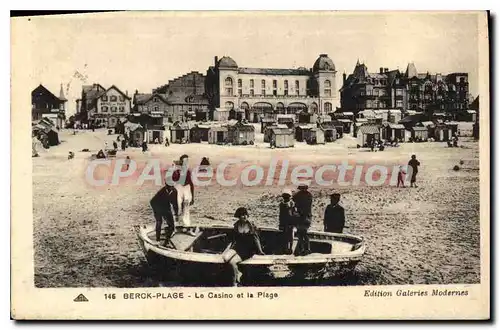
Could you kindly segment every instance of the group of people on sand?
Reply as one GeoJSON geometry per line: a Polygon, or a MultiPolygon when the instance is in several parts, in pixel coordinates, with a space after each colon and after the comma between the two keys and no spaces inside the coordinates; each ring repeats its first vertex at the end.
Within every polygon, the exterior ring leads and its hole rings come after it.
{"type": "MultiPolygon", "coordinates": [[[[417,188],[416,181],[416,177],[418,173],[418,167],[420,166],[420,162],[417,160],[416,155],[412,155],[410,161],[409,159],[408,165],[411,170],[410,187],[414,187],[417,188]]],[[[397,183],[397,187],[401,187],[405,188],[405,184],[404,184],[406,176],[407,173],[405,171],[403,166],[401,166],[398,173],[397,183]]]]}

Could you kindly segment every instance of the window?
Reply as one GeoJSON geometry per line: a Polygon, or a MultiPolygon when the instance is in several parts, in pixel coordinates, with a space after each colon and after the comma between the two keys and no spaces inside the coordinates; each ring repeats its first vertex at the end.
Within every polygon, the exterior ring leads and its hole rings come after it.
{"type": "Polygon", "coordinates": [[[225,80],[225,94],[229,96],[232,96],[233,94],[233,81],[231,77],[227,77],[225,80]]]}
{"type": "Polygon", "coordinates": [[[254,88],[254,81],[252,78],[250,81],[250,88],[254,88]]]}
{"type": "Polygon", "coordinates": [[[264,96],[266,95],[266,90],[264,89],[261,90],[261,95],[264,96]]]}
{"type": "Polygon", "coordinates": [[[365,95],[365,91],[363,90],[361,90],[360,93],[361,96],[364,96],[365,95]]]}
{"type": "Polygon", "coordinates": [[[324,109],[326,113],[330,113],[332,110],[332,104],[328,102],[327,101],[324,105],[324,109]]]}
{"type": "Polygon", "coordinates": [[[121,95],[119,98],[120,102],[124,102],[125,101],[125,97],[121,95]]]}
{"type": "MultiPolygon", "coordinates": [[[[125,112],[125,107],[124,106],[120,106],[119,108],[119,112],[125,112]]],[[[157,108],[156,106],[155,108],[157,108]]]]}
{"type": "Polygon", "coordinates": [[[325,80],[324,84],[325,86],[324,92],[325,96],[330,97],[331,97],[331,84],[330,80],[325,80]]]}
{"type": "MultiPolygon", "coordinates": [[[[397,100],[396,103],[396,107],[401,108],[403,107],[403,101],[401,100],[397,100]]],[[[416,105],[413,107],[416,108],[416,105]]]]}
{"type": "Polygon", "coordinates": [[[371,108],[372,106],[372,101],[371,100],[367,100],[366,103],[366,108],[371,108]]]}
{"type": "Polygon", "coordinates": [[[117,112],[117,107],[116,106],[112,106],[111,108],[111,112],[117,112]]]}
{"type": "MultiPolygon", "coordinates": [[[[154,109],[154,111],[159,111],[159,107],[157,106],[155,106],[154,109]]],[[[122,106],[122,108],[123,108],[123,107],[122,106]]]]}
{"type": "Polygon", "coordinates": [[[102,106],[102,112],[108,112],[108,106],[102,106]]]}
{"type": "Polygon", "coordinates": [[[108,101],[108,97],[105,95],[103,96],[102,97],[102,101],[107,102],[108,101]]]}
{"type": "Polygon", "coordinates": [[[241,96],[242,96],[242,90],[240,87],[238,90],[238,95],[241,96]]]}
{"type": "Polygon", "coordinates": [[[252,88],[250,91],[250,96],[254,96],[254,91],[252,88]]]}
{"type": "Polygon", "coordinates": [[[273,80],[273,89],[276,89],[277,87],[277,80],[273,80]]]}
{"type": "Polygon", "coordinates": [[[288,88],[288,80],[285,80],[284,83],[284,89],[287,90],[288,88]]]}
{"type": "Polygon", "coordinates": [[[295,82],[296,95],[299,95],[300,93],[300,85],[298,80],[296,81],[295,82]]]}
{"type": "Polygon", "coordinates": [[[261,88],[264,89],[266,88],[266,84],[265,80],[261,80],[261,88]]]}
{"type": "Polygon", "coordinates": [[[375,100],[374,102],[373,100],[373,108],[378,108],[379,106],[379,102],[375,100]]]}
{"type": "Polygon", "coordinates": [[[233,110],[234,108],[234,103],[229,101],[225,103],[225,108],[229,110],[233,110]]]}
{"type": "Polygon", "coordinates": [[[154,97],[153,100],[154,103],[158,102],[158,98],[156,97],[154,97]]]}
{"type": "Polygon", "coordinates": [[[396,89],[396,96],[402,96],[403,94],[403,90],[401,89],[396,89]]]}
{"type": "Polygon", "coordinates": [[[238,79],[238,88],[242,88],[242,80],[240,79],[238,79]]]}
{"type": "Polygon", "coordinates": [[[277,96],[277,90],[273,90],[273,96],[277,96]]]}
{"type": "Polygon", "coordinates": [[[113,95],[110,97],[110,101],[112,102],[116,102],[117,100],[117,96],[113,95]]]}
{"type": "Polygon", "coordinates": [[[376,96],[380,95],[379,94],[379,93],[378,89],[374,89],[373,91],[373,95],[376,96]]]}

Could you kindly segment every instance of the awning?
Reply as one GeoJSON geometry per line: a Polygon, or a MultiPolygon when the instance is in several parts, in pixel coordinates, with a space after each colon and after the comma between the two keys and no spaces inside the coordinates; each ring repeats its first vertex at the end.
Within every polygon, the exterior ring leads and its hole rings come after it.
{"type": "Polygon", "coordinates": [[[359,128],[359,132],[363,134],[379,134],[380,132],[378,126],[368,125],[364,125],[359,128]]]}
{"type": "Polygon", "coordinates": [[[338,120],[336,121],[347,123],[351,123],[353,122],[349,119],[340,118],[335,120],[338,120]]]}
{"type": "Polygon", "coordinates": [[[397,124],[389,123],[389,127],[392,129],[405,129],[404,125],[400,124],[397,124]]]}
{"type": "Polygon", "coordinates": [[[426,131],[429,129],[426,127],[420,127],[416,126],[412,128],[414,131],[426,131]]]}

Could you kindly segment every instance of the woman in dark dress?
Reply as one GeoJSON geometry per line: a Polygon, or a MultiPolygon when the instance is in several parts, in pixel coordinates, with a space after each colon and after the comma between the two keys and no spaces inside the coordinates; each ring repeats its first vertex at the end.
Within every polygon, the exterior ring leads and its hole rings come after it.
{"type": "Polygon", "coordinates": [[[256,226],[248,220],[248,212],[246,208],[241,207],[236,210],[234,217],[238,219],[235,223],[232,234],[233,238],[230,248],[223,254],[224,261],[230,264],[233,272],[233,286],[238,286],[241,277],[241,273],[237,267],[240,262],[250,258],[255,254],[264,255],[258,235],[256,226]]]}

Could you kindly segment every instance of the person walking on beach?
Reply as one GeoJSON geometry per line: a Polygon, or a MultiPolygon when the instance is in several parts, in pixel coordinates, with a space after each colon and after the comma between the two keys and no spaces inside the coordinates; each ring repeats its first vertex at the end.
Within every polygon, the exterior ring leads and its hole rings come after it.
{"type": "Polygon", "coordinates": [[[308,186],[305,184],[300,184],[298,187],[298,192],[293,196],[293,200],[295,204],[298,215],[296,224],[297,232],[298,243],[296,248],[295,255],[300,256],[298,255],[304,256],[310,254],[310,245],[309,238],[307,232],[310,226],[312,217],[312,200],[313,202],[312,194],[308,190],[308,186]]]}
{"type": "Polygon", "coordinates": [[[130,158],[128,155],[125,160],[125,170],[128,171],[130,164],[131,159],[130,158]]]}
{"type": "Polygon", "coordinates": [[[113,141],[113,146],[114,150],[117,150],[118,149],[118,145],[116,141],[113,141]]]}
{"type": "Polygon", "coordinates": [[[326,207],[324,217],[324,231],[327,232],[338,233],[342,233],[345,226],[345,211],[343,207],[339,205],[340,199],[340,193],[334,193],[330,195],[330,204],[326,207]]]}
{"type": "Polygon", "coordinates": [[[156,223],[156,241],[160,242],[163,219],[165,219],[167,226],[165,230],[165,239],[164,246],[166,246],[175,229],[174,216],[172,212],[172,207],[176,215],[178,213],[177,204],[177,199],[176,192],[173,186],[167,184],[159,190],[151,200],[150,204],[153,210],[154,215],[156,223]]]}
{"type": "Polygon", "coordinates": [[[281,239],[282,237],[280,250],[282,248],[285,254],[292,254],[294,223],[295,223],[294,218],[296,214],[295,204],[291,198],[292,197],[292,193],[289,189],[285,189],[282,194],[282,200],[279,205],[279,230],[282,232],[281,239]]]}
{"type": "Polygon", "coordinates": [[[234,217],[238,219],[234,224],[232,234],[232,242],[227,250],[222,255],[223,260],[230,265],[233,272],[233,286],[238,286],[241,279],[241,272],[239,271],[238,264],[242,261],[249,259],[255,254],[264,255],[259,236],[258,237],[257,228],[253,222],[249,221],[249,217],[248,210],[243,207],[239,207],[235,212],[234,217]]]}
{"type": "Polygon", "coordinates": [[[127,140],[123,139],[121,141],[121,147],[122,151],[125,151],[126,149],[126,141],[127,140]]]}
{"type": "Polygon", "coordinates": [[[412,155],[410,160],[408,163],[408,164],[412,170],[411,179],[411,183],[410,187],[417,187],[416,182],[416,178],[418,171],[418,166],[420,166],[420,162],[416,159],[416,155],[412,155]]]}
{"type": "Polygon", "coordinates": [[[144,141],[142,143],[142,151],[143,153],[147,151],[148,148],[147,143],[148,142],[144,141]]]}
{"type": "Polygon", "coordinates": [[[400,168],[398,174],[397,183],[397,187],[401,186],[400,185],[405,189],[404,180],[406,173],[403,166],[400,166],[400,168]]]}

